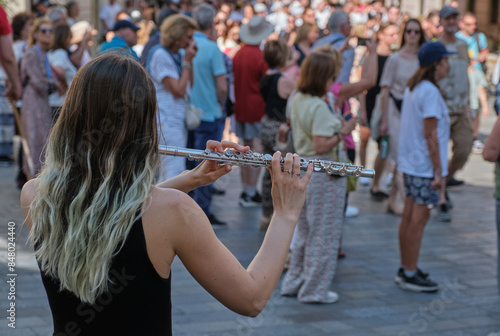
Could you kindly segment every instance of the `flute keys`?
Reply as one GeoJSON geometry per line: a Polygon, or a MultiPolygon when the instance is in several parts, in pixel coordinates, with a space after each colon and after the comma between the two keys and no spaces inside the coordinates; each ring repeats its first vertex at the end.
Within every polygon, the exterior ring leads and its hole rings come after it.
{"type": "Polygon", "coordinates": [[[345,166],[343,164],[338,170],[338,174],[341,176],[346,176],[347,172],[347,170],[345,166]]]}

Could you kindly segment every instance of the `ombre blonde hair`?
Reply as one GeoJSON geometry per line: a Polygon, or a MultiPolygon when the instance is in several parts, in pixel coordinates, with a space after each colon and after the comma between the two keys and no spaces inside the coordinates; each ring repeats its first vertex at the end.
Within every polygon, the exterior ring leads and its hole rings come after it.
{"type": "Polygon", "coordinates": [[[60,288],[72,292],[83,302],[93,304],[97,298],[106,291],[110,282],[109,274],[112,259],[122,247],[135,220],[142,215],[146,206],[158,161],[158,140],[156,118],[156,94],[154,85],[145,70],[134,60],[110,52],[93,60],[79,70],[70,87],[59,117],[50,136],[46,153],[46,161],[39,177],[39,191],[30,207],[33,225],[30,236],[35,247],[35,255],[43,273],[60,281],[60,288]]]}
{"type": "Polygon", "coordinates": [[[160,28],[160,40],[162,45],[170,49],[177,43],[187,34],[190,29],[195,30],[199,29],[198,25],[195,20],[183,14],[176,14],[168,17],[162,24],[160,28]]]}

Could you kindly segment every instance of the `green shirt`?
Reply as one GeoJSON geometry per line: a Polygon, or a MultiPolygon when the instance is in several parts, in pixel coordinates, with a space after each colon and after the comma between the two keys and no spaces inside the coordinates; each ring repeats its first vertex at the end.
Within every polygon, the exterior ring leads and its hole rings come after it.
{"type": "MultiPolygon", "coordinates": [[[[301,156],[309,157],[317,155],[314,149],[313,140],[313,136],[320,136],[331,137],[340,131],[342,127],[341,121],[330,110],[327,104],[319,97],[299,92],[293,98],[291,110],[291,120],[293,132],[293,140],[295,151],[301,156]]],[[[335,157],[335,148],[330,153],[331,157],[335,157]]]]}

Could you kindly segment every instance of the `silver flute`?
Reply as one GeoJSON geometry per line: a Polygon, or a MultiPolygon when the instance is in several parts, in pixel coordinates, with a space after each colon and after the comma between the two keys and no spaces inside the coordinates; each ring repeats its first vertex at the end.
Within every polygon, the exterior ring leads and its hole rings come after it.
{"type": "MultiPolygon", "coordinates": [[[[241,152],[231,149],[225,149],[223,153],[219,152],[212,152],[208,149],[200,150],[160,145],[159,150],[160,154],[171,156],[185,157],[191,161],[212,160],[217,162],[221,165],[249,165],[253,167],[266,167],[272,165],[272,155],[255,153],[251,151],[241,152]]],[[[324,172],[330,175],[346,176],[365,177],[373,178],[375,174],[375,170],[365,169],[362,166],[339,162],[320,160],[307,160],[300,158],[300,169],[305,171],[312,162],[314,172],[324,172]]],[[[283,156],[281,159],[281,168],[284,164],[283,156]]]]}

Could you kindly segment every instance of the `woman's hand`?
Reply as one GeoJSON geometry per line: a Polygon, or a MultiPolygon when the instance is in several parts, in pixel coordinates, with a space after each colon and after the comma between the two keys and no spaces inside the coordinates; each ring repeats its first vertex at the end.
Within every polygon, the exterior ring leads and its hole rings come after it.
{"type": "Polygon", "coordinates": [[[302,178],[299,177],[300,173],[300,157],[296,154],[287,153],[284,160],[283,171],[282,171],[280,162],[281,154],[279,151],[273,154],[272,166],[267,168],[271,174],[272,182],[272,188],[271,192],[273,201],[274,213],[277,216],[282,216],[290,219],[295,223],[298,219],[305,200],[305,191],[313,172],[313,165],[309,164],[307,171],[302,178]]]}
{"type": "Polygon", "coordinates": [[[197,46],[195,41],[193,40],[185,50],[184,61],[189,62],[187,63],[192,63],[193,58],[196,56],[197,50],[197,46]]]}
{"type": "Polygon", "coordinates": [[[440,190],[442,186],[443,180],[440,174],[435,174],[434,178],[431,183],[431,188],[434,190],[440,190]]]}
{"type": "Polygon", "coordinates": [[[382,136],[387,136],[389,130],[388,121],[382,118],[379,130],[379,135],[382,136]]]}
{"type": "Polygon", "coordinates": [[[359,120],[357,117],[354,117],[349,120],[344,122],[343,126],[339,133],[340,133],[345,136],[353,131],[356,125],[359,120]]]}
{"type": "Polygon", "coordinates": [[[286,143],[288,139],[288,133],[290,129],[290,127],[285,123],[283,123],[279,126],[278,131],[278,141],[283,142],[281,143],[286,143]]]}
{"type": "MultiPolygon", "coordinates": [[[[211,184],[224,175],[228,173],[232,170],[232,165],[220,165],[216,161],[210,160],[203,160],[197,167],[193,169],[189,172],[193,178],[198,184],[196,188],[199,187],[211,184]]],[[[224,149],[231,148],[237,151],[244,152],[248,151],[251,148],[248,146],[241,146],[237,143],[226,141],[219,142],[214,140],[208,140],[207,143],[206,148],[213,152],[224,152],[224,149]]]]}

